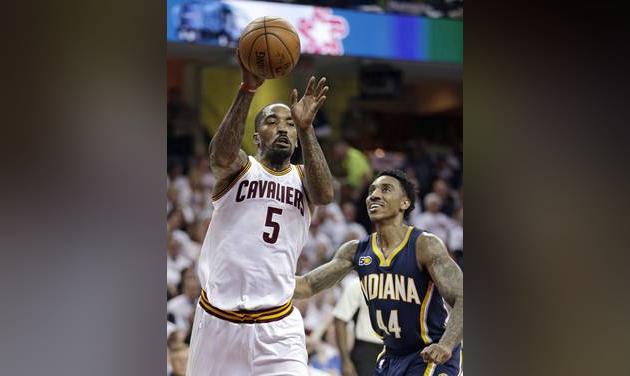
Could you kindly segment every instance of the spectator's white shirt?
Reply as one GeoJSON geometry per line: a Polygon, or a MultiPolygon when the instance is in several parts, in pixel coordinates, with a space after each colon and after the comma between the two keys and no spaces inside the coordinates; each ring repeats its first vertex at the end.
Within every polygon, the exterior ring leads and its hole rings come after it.
{"type": "Polygon", "coordinates": [[[450,230],[447,244],[449,251],[453,252],[454,251],[463,251],[463,227],[458,223],[456,221],[454,227],[450,230]]]}
{"type": "Polygon", "coordinates": [[[172,184],[178,192],[178,203],[183,206],[189,204],[192,196],[192,192],[188,178],[185,176],[179,176],[172,181],[172,184]]]}
{"type": "Polygon", "coordinates": [[[449,232],[454,226],[454,221],[449,217],[443,213],[432,213],[427,211],[412,219],[413,225],[423,230],[426,230],[434,234],[446,243],[448,239],[449,232]]]}
{"type": "Polygon", "coordinates": [[[177,270],[172,268],[168,268],[168,265],[167,268],[167,287],[173,289],[177,287],[181,280],[181,275],[180,271],[177,270]]]}
{"type": "Polygon", "coordinates": [[[333,202],[322,208],[318,207],[317,210],[325,210],[327,214],[326,219],[320,224],[320,231],[328,236],[332,243],[332,247],[336,249],[343,243],[346,235],[346,222],[341,209],[337,203],[333,202]]]}
{"type": "Polygon", "coordinates": [[[373,330],[370,322],[369,311],[361,290],[360,282],[359,278],[355,276],[346,286],[333,311],[334,317],[346,322],[350,322],[358,309],[358,316],[354,326],[356,335],[352,335],[352,325],[348,325],[349,334],[357,339],[364,341],[378,344],[382,344],[382,341],[373,330]]]}
{"type": "MultiPolygon", "coordinates": [[[[315,336],[315,338],[319,338],[326,330],[332,319],[331,313],[333,308],[331,305],[325,302],[318,306],[315,299],[309,299],[306,312],[300,312],[303,316],[303,320],[305,329],[311,332],[310,336],[315,336]]],[[[319,297],[319,299],[325,299],[324,295],[319,297]]],[[[330,293],[329,291],[321,293],[323,294],[330,293]]]]}
{"type": "Polygon", "coordinates": [[[180,248],[181,254],[190,260],[190,261],[195,262],[198,260],[201,250],[201,244],[198,243],[192,240],[188,234],[184,231],[178,229],[173,231],[172,235],[175,240],[180,244],[180,248]]]}
{"type": "Polygon", "coordinates": [[[188,331],[189,327],[189,317],[193,312],[195,308],[195,301],[191,302],[187,296],[183,294],[173,298],[167,302],[167,313],[172,314],[174,317],[177,330],[184,331],[188,331]]]}
{"type": "Polygon", "coordinates": [[[177,258],[173,258],[167,254],[167,285],[170,287],[176,287],[181,279],[181,272],[192,265],[192,261],[185,256],[181,254],[176,257],[177,258]]]}
{"type": "Polygon", "coordinates": [[[310,264],[317,266],[321,265],[321,261],[317,260],[318,255],[317,254],[319,248],[324,247],[326,256],[328,257],[334,253],[334,249],[331,241],[327,235],[321,232],[314,233],[310,230],[308,238],[303,248],[302,252],[305,256],[310,264]]]}
{"type": "Polygon", "coordinates": [[[367,236],[368,234],[364,227],[360,224],[356,222],[351,222],[346,225],[345,237],[343,242],[351,240],[359,240],[367,236]]]}
{"type": "Polygon", "coordinates": [[[191,240],[191,241],[182,248],[182,252],[187,258],[193,262],[197,262],[199,258],[201,251],[201,244],[191,240]]]}

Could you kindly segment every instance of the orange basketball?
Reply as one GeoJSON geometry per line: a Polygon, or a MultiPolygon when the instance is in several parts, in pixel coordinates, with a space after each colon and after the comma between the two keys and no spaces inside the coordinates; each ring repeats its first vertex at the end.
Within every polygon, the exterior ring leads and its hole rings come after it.
{"type": "Polygon", "coordinates": [[[244,67],[253,74],[268,79],[283,77],[291,72],[298,62],[300,55],[300,39],[292,25],[282,18],[265,16],[257,18],[247,25],[241,33],[238,46],[240,59],[244,67]]]}

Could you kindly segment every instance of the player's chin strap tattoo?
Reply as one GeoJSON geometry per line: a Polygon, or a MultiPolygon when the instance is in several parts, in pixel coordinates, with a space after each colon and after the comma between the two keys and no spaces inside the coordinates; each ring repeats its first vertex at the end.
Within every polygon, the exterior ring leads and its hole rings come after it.
{"type": "Polygon", "coordinates": [[[353,259],[357,249],[358,241],[349,241],[341,246],[331,261],[322,265],[303,276],[296,276],[296,285],[293,297],[295,299],[306,299],[320,292],[325,289],[330,288],[338,282],[353,269],[353,259]]]}
{"type": "Polygon", "coordinates": [[[421,354],[425,361],[441,364],[450,359],[453,349],[463,340],[463,275],[461,270],[449,255],[447,250],[442,241],[434,235],[425,233],[417,239],[416,252],[419,267],[428,271],[440,294],[452,308],[449,314],[449,319],[444,332],[439,342],[426,347],[421,354]]]}
{"type": "Polygon", "coordinates": [[[304,95],[299,101],[297,100],[298,94],[296,89],[292,91],[290,99],[290,106],[293,118],[297,126],[297,132],[302,151],[304,162],[305,185],[311,202],[316,205],[324,205],[332,202],[333,198],[332,176],[324,155],[316,137],[312,123],[317,112],[321,107],[326,99],[325,95],[329,88],[325,85],[326,79],[322,78],[314,88],[315,78],[311,77],[308,82],[304,95]]]}

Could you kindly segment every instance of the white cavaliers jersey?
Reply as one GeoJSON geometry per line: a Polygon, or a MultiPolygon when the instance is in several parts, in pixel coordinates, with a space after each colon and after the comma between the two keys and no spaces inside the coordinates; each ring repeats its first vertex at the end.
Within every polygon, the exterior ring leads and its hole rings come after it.
{"type": "Polygon", "coordinates": [[[198,272],[202,288],[206,291],[209,303],[225,311],[254,310],[280,306],[291,300],[294,291],[297,260],[307,239],[311,218],[302,179],[302,170],[293,164],[283,171],[276,172],[263,165],[250,155],[246,164],[229,185],[213,196],[214,210],[209,228],[203,243],[198,266],[198,272]]]}

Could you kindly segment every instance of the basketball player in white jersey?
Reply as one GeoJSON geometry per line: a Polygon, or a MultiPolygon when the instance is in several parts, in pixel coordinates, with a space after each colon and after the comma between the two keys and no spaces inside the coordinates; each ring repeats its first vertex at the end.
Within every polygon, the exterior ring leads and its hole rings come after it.
{"type": "Polygon", "coordinates": [[[297,260],[306,240],[314,206],[328,204],[333,198],[332,178],[312,125],[315,115],[325,101],[328,88],[323,77],[316,85],[314,76],[309,80],[303,97],[298,100],[297,89],[291,93],[290,106],[278,103],[266,106],[256,115],[254,139],[258,149],[255,156],[249,156],[240,148],[245,128],[245,122],[253,96],[265,80],[251,74],[241,66],[243,83],[210,145],[211,168],[218,180],[213,193],[213,217],[202,246],[198,269],[202,290],[194,321],[187,372],[187,376],[307,375],[307,357],[302,317],[292,304],[297,260]],[[302,149],[304,166],[290,165],[290,159],[299,141],[302,149]]]}

